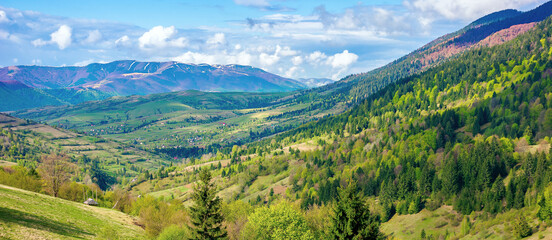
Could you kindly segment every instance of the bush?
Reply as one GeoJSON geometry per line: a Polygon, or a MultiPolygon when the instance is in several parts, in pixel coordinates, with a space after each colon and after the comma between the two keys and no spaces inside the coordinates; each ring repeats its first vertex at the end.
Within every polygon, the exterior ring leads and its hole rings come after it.
{"type": "Polygon", "coordinates": [[[157,239],[158,240],[167,240],[186,239],[190,239],[191,235],[189,231],[186,227],[180,227],[176,225],[171,225],[163,230],[159,235],[157,239]]]}
{"type": "Polygon", "coordinates": [[[514,236],[516,236],[518,238],[522,238],[530,236],[532,234],[532,230],[528,224],[524,216],[520,215],[515,220],[513,224],[513,230],[514,236]]]}
{"type": "Polygon", "coordinates": [[[261,207],[255,210],[253,214],[249,216],[249,220],[241,234],[243,239],[313,239],[313,235],[305,218],[298,209],[294,209],[290,204],[286,202],[281,203],[270,207],[261,207]]]}
{"type": "Polygon", "coordinates": [[[0,184],[2,184],[31,191],[36,192],[41,192],[42,187],[42,183],[36,171],[32,170],[28,170],[24,167],[17,166],[13,168],[7,167],[4,168],[0,167],[0,184]]]}

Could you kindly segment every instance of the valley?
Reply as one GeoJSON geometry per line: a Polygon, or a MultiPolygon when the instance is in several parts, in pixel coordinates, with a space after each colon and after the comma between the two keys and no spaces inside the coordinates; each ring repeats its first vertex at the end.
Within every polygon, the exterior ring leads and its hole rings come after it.
{"type": "Polygon", "coordinates": [[[257,68],[239,65],[186,64],[177,62],[118,61],[77,67],[16,66],[0,68],[0,98],[9,99],[0,115],[0,238],[17,239],[226,239],[549,239],[552,231],[552,1],[527,11],[505,10],[486,15],[457,31],[443,36],[386,65],[368,72],[349,75],[336,82],[322,78],[307,78],[296,81],[257,68]],[[88,197],[96,200],[95,207],[82,204],[88,197]]]}

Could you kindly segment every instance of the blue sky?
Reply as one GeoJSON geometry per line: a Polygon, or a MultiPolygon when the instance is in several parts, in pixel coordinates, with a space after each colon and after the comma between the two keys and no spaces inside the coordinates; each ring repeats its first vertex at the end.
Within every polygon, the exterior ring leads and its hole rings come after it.
{"type": "Polygon", "coordinates": [[[252,65],[283,76],[294,78],[330,78],[337,79],[352,73],[365,72],[385,64],[412,51],[439,36],[457,30],[484,15],[499,10],[510,8],[527,10],[542,4],[545,0],[423,0],[359,1],[265,0],[188,1],[184,0],[110,0],[80,1],[70,0],[42,1],[34,0],[3,0],[0,5],[0,66],[21,65],[47,65],[51,66],[84,65],[94,62],[106,62],[125,59],[133,59],[143,61],[178,61],[186,63],[231,64],[252,65]]]}

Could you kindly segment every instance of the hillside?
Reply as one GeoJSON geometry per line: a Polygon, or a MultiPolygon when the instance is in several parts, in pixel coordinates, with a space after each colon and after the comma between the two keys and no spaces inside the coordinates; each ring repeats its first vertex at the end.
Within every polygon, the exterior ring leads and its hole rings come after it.
{"type": "Polygon", "coordinates": [[[136,219],[118,211],[109,209],[89,206],[81,203],[69,201],[37,193],[0,185],[0,238],[11,239],[144,239],[145,235],[144,230],[135,224],[136,219]]]}
{"type": "Polygon", "coordinates": [[[232,152],[213,159],[201,159],[200,163],[191,161],[167,173],[168,177],[157,177],[136,187],[135,191],[162,198],[189,200],[189,187],[195,180],[196,168],[205,163],[216,176],[220,196],[226,199],[243,199],[254,205],[262,205],[282,198],[298,202],[305,211],[334,202],[341,187],[350,179],[358,182],[358,191],[368,198],[373,213],[378,215],[384,224],[382,228],[386,233],[406,238],[417,238],[423,229],[427,235],[444,238],[453,237],[475,239],[491,236],[510,237],[532,235],[536,238],[550,233],[548,222],[552,215],[552,203],[550,179],[552,175],[550,153],[552,126],[552,49],[552,19],[549,18],[509,42],[491,47],[485,46],[467,51],[453,60],[401,80],[382,89],[345,113],[324,118],[270,138],[233,148],[232,152]],[[519,228],[530,229],[529,233],[519,232],[519,228]],[[470,223],[462,223],[468,216],[470,223]],[[389,228],[393,223],[401,227],[389,228]]]}
{"type": "Polygon", "coordinates": [[[82,67],[13,66],[0,68],[0,89],[3,93],[1,97],[0,111],[13,110],[51,105],[75,104],[91,100],[99,100],[114,96],[141,95],[189,90],[197,90],[209,92],[283,92],[306,88],[303,84],[297,81],[278,76],[253,67],[236,65],[228,65],[186,64],[174,62],[153,62],[118,61],[104,64],[92,64],[82,67]]]}
{"type": "Polygon", "coordinates": [[[342,101],[349,101],[360,102],[367,97],[388,85],[410,75],[419,73],[433,66],[438,65],[451,59],[468,50],[482,45],[491,46],[504,43],[509,41],[528,30],[537,22],[541,21],[552,15],[552,2],[548,2],[532,10],[525,12],[521,12],[514,10],[505,10],[489,14],[475,21],[464,28],[452,33],[442,36],[414,51],[384,66],[368,72],[350,75],[339,81],[316,89],[319,94],[337,94],[341,95],[342,101]]]}

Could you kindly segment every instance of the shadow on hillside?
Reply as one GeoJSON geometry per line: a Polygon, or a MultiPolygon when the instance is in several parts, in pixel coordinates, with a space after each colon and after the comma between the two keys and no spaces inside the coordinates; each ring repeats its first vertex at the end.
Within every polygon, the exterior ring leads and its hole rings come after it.
{"type": "Polygon", "coordinates": [[[31,214],[8,208],[0,207],[0,222],[8,223],[12,223],[20,225],[27,227],[50,232],[66,236],[81,238],[85,236],[82,235],[92,235],[92,234],[76,226],[52,220],[44,217],[31,214]]]}

